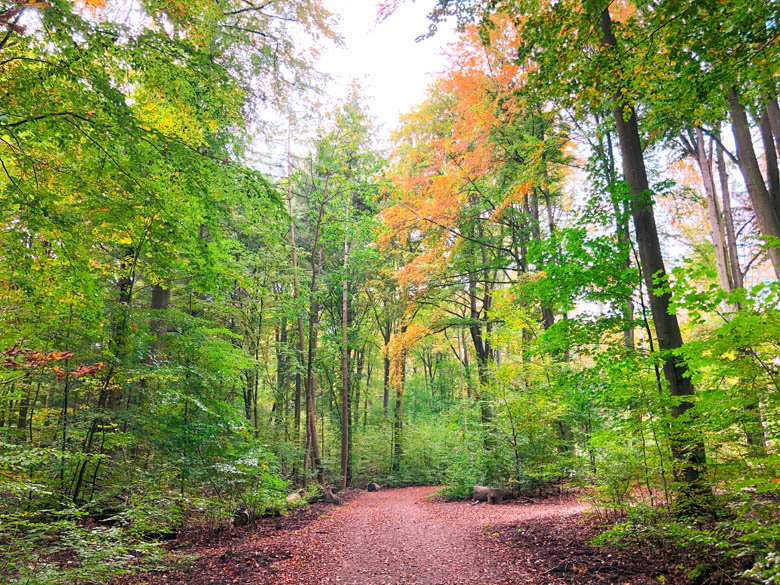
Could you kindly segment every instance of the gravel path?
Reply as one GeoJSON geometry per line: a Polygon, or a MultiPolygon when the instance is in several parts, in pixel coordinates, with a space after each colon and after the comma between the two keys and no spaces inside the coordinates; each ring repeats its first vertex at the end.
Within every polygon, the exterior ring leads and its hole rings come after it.
{"type": "Polygon", "coordinates": [[[506,549],[493,541],[500,526],[541,518],[574,516],[587,507],[571,500],[554,500],[532,505],[511,503],[495,506],[483,504],[430,502],[427,498],[437,489],[427,487],[390,490],[364,494],[302,529],[297,542],[311,545],[298,550],[289,558],[274,563],[276,578],[266,583],[305,583],[309,585],[335,583],[346,585],[441,585],[519,583],[530,581],[526,568],[506,554],[506,549]]]}

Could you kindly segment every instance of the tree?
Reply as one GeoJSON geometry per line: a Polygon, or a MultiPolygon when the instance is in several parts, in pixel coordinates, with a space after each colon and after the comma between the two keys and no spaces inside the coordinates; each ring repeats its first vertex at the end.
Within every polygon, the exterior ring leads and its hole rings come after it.
{"type": "Polygon", "coordinates": [[[309,441],[320,482],[324,482],[323,469],[319,459],[316,437],[314,388],[317,330],[322,306],[328,307],[337,298],[339,307],[332,314],[337,315],[340,331],[341,377],[340,418],[342,488],[346,488],[349,478],[349,435],[352,418],[350,406],[351,392],[350,357],[357,349],[350,331],[354,324],[354,309],[351,302],[356,292],[355,288],[360,276],[352,283],[349,274],[359,270],[366,254],[355,245],[368,239],[371,222],[370,216],[380,183],[378,175],[383,161],[372,151],[373,130],[367,114],[362,107],[358,86],[353,86],[349,100],[333,112],[314,144],[315,152],[309,167],[300,174],[309,209],[308,227],[311,240],[310,257],[312,275],[309,292],[311,303],[309,314],[309,353],[307,361],[307,390],[309,430],[309,441]],[[318,282],[318,275],[323,275],[325,282],[318,282]]]}

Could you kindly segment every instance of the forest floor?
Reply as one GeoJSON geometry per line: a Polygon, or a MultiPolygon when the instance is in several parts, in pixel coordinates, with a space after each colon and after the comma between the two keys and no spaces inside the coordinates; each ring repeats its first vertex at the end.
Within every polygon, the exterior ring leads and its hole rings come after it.
{"type": "Polygon", "coordinates": [[[669,566],[668,560],[651,558],[646,549],[597,550],[586,543],[596,530],[583,514],[588,506],[567,495],[528,503],[510,502],[495,506],[465,502],[443,502],[429,499],[437,488],[417,487],[359,494],[340,506],[316,505],[300,509],[282,518],[262,520],[253,526],[224,531],[197,542],[181,537],[173,546],[173,550],[196,556],[187,568],[158,573],[145,573],[121,578],[121,585],[224,585],[238,583],[244,585],[326,585],[511,585],[615,585],[684,584],[685,578],[669,566]]]}

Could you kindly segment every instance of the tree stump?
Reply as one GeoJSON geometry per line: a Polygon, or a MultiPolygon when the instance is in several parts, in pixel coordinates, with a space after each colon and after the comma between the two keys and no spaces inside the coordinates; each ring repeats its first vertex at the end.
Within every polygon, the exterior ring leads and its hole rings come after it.
{"type": "Polygon", "coordinates": [[[238,527],[245,526],[249,524],[251,520],[250,514],[246,507],[242,505],[233,512],[233,526],[238,527]]]}

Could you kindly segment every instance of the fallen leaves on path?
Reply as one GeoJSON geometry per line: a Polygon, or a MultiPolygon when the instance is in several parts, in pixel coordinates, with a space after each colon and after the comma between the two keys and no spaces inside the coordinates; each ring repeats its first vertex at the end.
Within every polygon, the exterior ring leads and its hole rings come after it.
{"type": "Polygon", "coordinates": [[[298,510],[281,519],[266,519],[254,526],[227,531],[197,544],[180,543],[179,549],[198,556],[189,569],[137,575],[121,579],[120,585],[224,585],[238,583],[245,585],[500,585],[521,584],[558,585],[623,584],[640,585],[659,582],[656,576],[663,574],[669,583],[680,583],[671,572],[662,573],[650,563],[642,563],[631,557],[595,549],[586,544],[589,529],[580,522],[586,506],[569,497],[554,498],[530,504],[511,502],[496,506],[461,502],[447,503],[428,499],[437,489],[428,487],[391,490],[362,494],[341,506],[318,504],[306,510],[298,510]]]}

